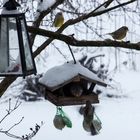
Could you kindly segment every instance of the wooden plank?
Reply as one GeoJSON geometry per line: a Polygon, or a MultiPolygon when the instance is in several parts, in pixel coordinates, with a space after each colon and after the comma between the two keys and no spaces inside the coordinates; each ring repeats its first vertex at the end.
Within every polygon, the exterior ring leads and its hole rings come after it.
{"type": "Polygon", "coordinates": [[[91,103],[99,103],[98,96],[98,95],[93,94],[87,95],[83,95],[79,97],[61,97],[63,96],[58,97],[56,96],[52,93],[47,91],[46,94],[48,100],[54,104],[58,106],[62,106],[75,105],[80,105],[85,104],[87,100],[91,101],[91,103]]]}
{"type": "Polygon", "coordinates": [[[87,100],[91,101],[91,103],[99,103],[98,96],[96,95],[88,95],[84,96],[76,97],[60,98],[60,96],[57,103],[57,105],[61,106],[74,105],[80,105],[85,104],[87,100]]]}

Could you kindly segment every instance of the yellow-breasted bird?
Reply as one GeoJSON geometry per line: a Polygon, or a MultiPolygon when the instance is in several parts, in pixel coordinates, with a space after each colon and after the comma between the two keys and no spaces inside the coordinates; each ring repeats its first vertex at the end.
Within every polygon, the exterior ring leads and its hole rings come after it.
{"type": "Polygon", "coordinates": [[[126,35],[128,31],[128,27],[126,26],[122,26],[122,27],[113,32],[107,34],[110,35],[111,35],[114,40],[121,40],[126,37],[126,35]]]}
{"type": "Polygon", "coordinates": [[[55,17],[53,25],[55,26],[53,27],[61,27],[63,25],[64,21],[64,17],[62,13],[63,12],[58,12],[55,17]]]}

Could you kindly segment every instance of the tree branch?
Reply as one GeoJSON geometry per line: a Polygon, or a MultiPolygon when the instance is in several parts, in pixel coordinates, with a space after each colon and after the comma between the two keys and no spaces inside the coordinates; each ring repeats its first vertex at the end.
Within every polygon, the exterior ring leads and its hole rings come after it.
{"type": "MultiPolygon", "coordinates": [[[[35,27],[39,27],[41,22],[43,18],[53,10],[59,5],[63,3],[65,1],[63,0],[57,0],[53,5],[46,10],[41,12],[37,19],[35,19],[37,20],[33,22],[33,26],[35,27]]],[[[2,96],[9,86],[11,84],[17,79],[17,76],[10,76],[5,78],[4,78],[0,84],[0,98],[2,96]]],[[[34,41],[36,35],[34,34],[29,36],[31,37],[30,38],[31,46],[33,45],[34,41]]]]}
{"type": "MultiPolygon", "coordinates": [[[[119,4],[116,6],[114,6],[110,8],[106,9],[102,11],[96,11],[100,9],[100,7],[104,5],[105,4],[107,3],[105,2],[96,8],[92,11],[90,13],[86,14],[83,15],[78,17],[79,18],[71,19],[69,20],[64,23],[56,32],[56,33],[60,33],[64,31],[62,30],[64,30],[69,26],[73,25],[77,23],[87,19],[91,17],[95,17],[103,14],[110,11],[118,8],[129,4],[136,1],[137,0],[130,0],[130,1],[122,3],[123,4],[119,4]]],[[[34,57],[35,57],[41,53],[53,40],[53,38],[50,38],[44,42],[41,46],[36,49],[34,53],[34,57]]]]}
{"type": "MultiPolygon", "coordinates": [[[[137,0],[130,0],[128,1],[113,7],[106,9],[102,11],[99,11],[99,9],[101,6],[101,5],[89,13],[87,14],[82,15],[75,19],[71,19],[64,23],[56,32],[60,33],[66,28],[71,25],[73,25],[83,20],[85,20],[91,17],[95,17],[103,14],[110,11],[115,9],[129,4],[136,1],[137,0]]],[[[41,21],[51,10],[56,8],[56,7],[64,2],[64,0],[57,0],[55,4],[53,5],[48,9],[40,14],[40,15],[33,24],[34,27],[39,27],[41,21]]],[[[4,79],[0,84],[0,97],[2,96],[9,86],[9,85],[15,81],[17,77],[15,76],[13,77],[8,77],[4,78],[4,79]]],[[[35,57],[41,53],[41,52],[54,40],[51,38],[47,40],[34,52],[34,57],[35,57]]],[[[34,34],[30,36],[31,41],[31,45],[33,45],[35,37],[35,34],[34,34]]]]}
{"type": "MultiPolygon", "coordinates": [[[[23,135],[24,136],[18,136],[14,134],[13,135],[10,131],[12,130],[23,121],[24,117],[22,117],[18,122],[14,124],[6,130],[3,130],[3,128],[0,128],[0,133],[2,133],[10,137],[17,139],[23,140],[27,140],[31,139],[37,134],[41,127],[41,126],[45,123],[41,122],[41,125],[36,124],[34,129],[32,128],[30,128],[31,132],[31,133],[23,135]]],[[[21,105],[21,101],[20,103],[19,100],[17,100],[13,108],[11,106],[11,99],[9,99],[9,105],[7,110],[6,108],[7,113],[0,121],[0,125],[3,121],[4,122],[5,119],[21,105]]]]}
{"type": "Polygon", "coordinates": [[[137,1],[135,0],[132,0],[125,2],[117,5],[110,8],[105,9],[100,11],[99,9],[103,6],[105,6],[103,5],[107,3],[105,2],[96,8],[92,11],[87,14],[82,14],[84,15],[77,17],[79,18],[71,19],[69,20],[62,25],[61,28],[59,28],[57,32],[61,33],[59,32],[61,32],[66,28],[71,25],[73,25],[89,18],[99,16],[110,11],[117,9],[117,8],[125,6],[132,3],[133,2],[137,1]]]}
{"type": "MultiPolygon", "coordinates": [[[[39,27],[41,22],[45,16],[51,12],[53,10],[59,5],[63,3],[65,1],[63,0],[56,0],[56,2],[50,7],[46,10],[41,12],[40,13],[37,19],[33,22],[33,26],[35,27],[39,27]]],[[[30,35],[31,45],[32,46],[34,42],[35,36],[36,35],[30,35]]]]}
{"type": "Polygon", "coordinates": [[[28,31],[34,34],[36,34],[49,37],[55,39],[57,39],[66,43],[73,46],[86,47],[86,46],[91,47],[119,47],[127,49],[131,49],[140,50],[140,44],[136,43],[129,43],[129,41],[125,42],[116,41],[108,39],[103,41],[85,40],[78,40],[73,37],[74,36],[69,36],[55,32],[44,30],[45,29],[35,28],[30,26],[29,28],[28,26],[28,31]]]}

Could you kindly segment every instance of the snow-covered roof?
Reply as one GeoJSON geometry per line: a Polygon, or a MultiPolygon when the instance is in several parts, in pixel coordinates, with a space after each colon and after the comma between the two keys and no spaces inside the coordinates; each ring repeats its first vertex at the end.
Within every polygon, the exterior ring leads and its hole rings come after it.
{"type": "Polygon", "coordinates": [[[85,79],[89,79],[87,80],[97,84],[104,86],[107,86],[107,84],[99,78],[97,77],[98,76],[83,66],[82,66],[78,61],[75,65],[73,61],[72,61],[68,63],[64,63],[63,65],[54,67],[49,70],[45,73],[43,77],[41,77],[39,81],[42,85],[46,86],[49,90],[53,91],[57,89],[57,88],[62,86],[72,81],[72,79],[77,78],[75,77],[80,76],[84,78],[85,79]]]}
{"type": "Polygon", "coordinates": [[[22,13],[18,10],[9,10],[9,11],[4,8],[0,9],[0,15],[17,15],[22,13]]]}

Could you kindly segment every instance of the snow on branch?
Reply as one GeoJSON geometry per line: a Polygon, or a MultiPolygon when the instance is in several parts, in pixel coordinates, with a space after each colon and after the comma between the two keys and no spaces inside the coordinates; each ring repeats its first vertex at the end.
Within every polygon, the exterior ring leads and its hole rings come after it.
{"type": "MultiPolygon", "coordinates": [[[[58,33],[62,33],[67,27],[75,24],[87,19],[94,17],[99,16],[103,14],[118,8],[121,7],[125,6],[131,3],[137,1],[135,0],[130,0],[126,2],[119,4],[110,8],[105,8],[104,10],[100,10],[101,7],[104,6],[110,6],[107,4],[110,4],[109,1],[111,2],[111,0],[109,0],[105,2],[100,5],[96,8],[90,12],[86,14],[84,14],[74,19],[70,19],[63,24],[56,32],[58,33]]],[[[50,38],[47,40],[39,47],[38,48],[34,53],[34,57],[35,57],[41,53],[46,47],[47,46],[52,42],[54,38],[52,38],[54,37],[50,38]]],[[[35,38],[35,34],[33,34],[34,36],[35,38]]]]}
{"type": "MultiPolygon", "coordinates": [[[[63,3],[65,1],[63,0],[56,0],[52,5],[45,10],[41,11],[39,11],[39,14],[35,21],[33,22],[33,26],[38,27],[39,27],[40,24],[43,18],[53,10],[59,5],[63,3]]],[[[42,3],[42,5],[43,5],[43,4],[42,3]]],[[[40,6],[40,8],[41,8],[41,7],[40,6]]]]}
{"type": "MultiPolygon", "coordinates": [[[[35,27],[39,27],[41,22],[42,22],[43,18],[47,15],[53,10],[58,7],[58,6],[64,2],[64,0],[56,0],[56,2],[55,2],[49,7],[45,10],[41,11],[39,11],[38,16],[37,16],[35,21],[34,21],[32,25],[35,27]]],[[[35,35],[30,35],[31,46],[32,45],[33,45],[35,37],[35,35]]]]}

